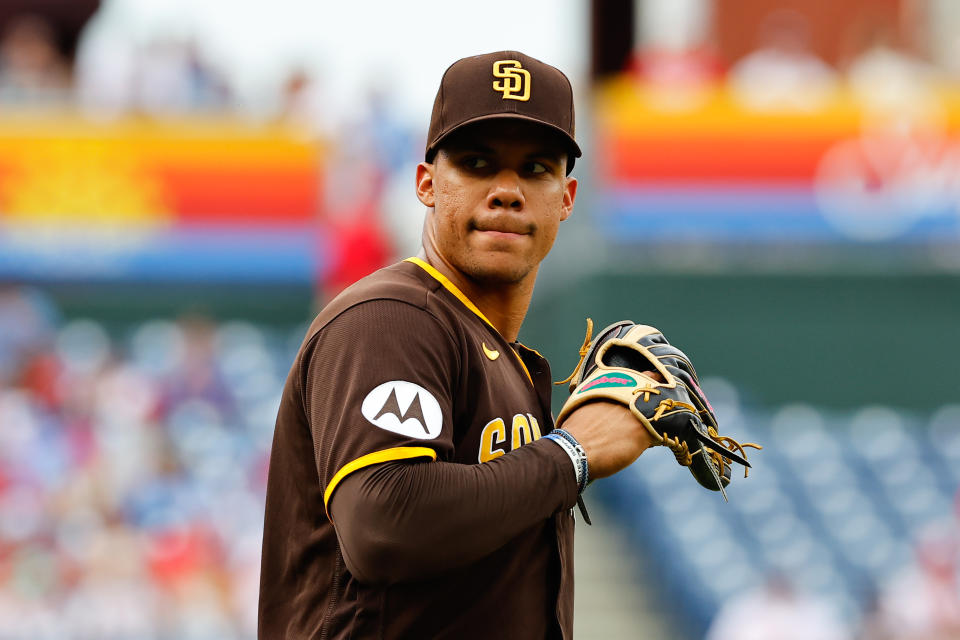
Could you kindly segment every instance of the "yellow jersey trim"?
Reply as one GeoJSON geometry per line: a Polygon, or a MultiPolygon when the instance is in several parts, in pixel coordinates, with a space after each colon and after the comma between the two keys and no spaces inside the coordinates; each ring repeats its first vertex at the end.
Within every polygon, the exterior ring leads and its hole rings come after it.
{"type": "Polygon", "coordinates": [[[419,266],[439,282],[468,308],[490,326],[496,330],[492,323],[461,290],[444,275],[427,262],[418,257],[409,257],[404,261],[413,263],[419,266]]]}
{"type": "MultiPolygon", "coordinates": [[[[419,266],[439,282],[458,299],[470,310],[479,317],[495,331],[499,332],[493,324],[459,288],[444,275],[431,265],[417,256],[405,258],[404,262],[410,262],[419,266]]],[[[515,350],[511,349],[521,366],[531,384],[533,384],[532,376],[519,354],[515,350]]]]}
{"type": "Polygon", "coordinates": [[[433,449],[426,447],[397,447],[389,449],[382,450],[367,454],[348,463],[338,470],[328,485],[324,493],[324,503],[329,519],[329,501],[336,487],[348,475],[365,467],[386,462],[422,457],[428,457],[436,461],[437,455],[433,449]]]}

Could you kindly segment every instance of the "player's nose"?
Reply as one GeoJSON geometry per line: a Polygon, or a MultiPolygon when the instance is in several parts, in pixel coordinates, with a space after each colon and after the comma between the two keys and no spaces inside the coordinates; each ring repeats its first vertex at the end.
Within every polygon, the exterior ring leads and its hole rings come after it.
{"type": "Polygon", "coordinates": [[[495,174],[487,199],[487,206],[491,209],[498,209],[505,208],[517,211],[522,210],[525,202],[518,173],[512,169],[504,169],[495,174]]]}

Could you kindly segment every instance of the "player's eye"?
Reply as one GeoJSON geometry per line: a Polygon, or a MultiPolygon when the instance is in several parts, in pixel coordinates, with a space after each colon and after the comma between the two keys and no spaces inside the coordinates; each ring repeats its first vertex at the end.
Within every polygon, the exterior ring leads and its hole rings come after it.
{"type": "Polygon", "coordinates": [[[530,173],[536,174],[540,174],[548,172],[548,167],[540,162],[532,162],[528,165],[530,173]]]}
{"type": "Polygon", "coordinates": [[[469,156],[464,161],[464,166],[470,169],[475,169],[475,170],[488,168],[490,165],[489,161],[485,158],[478,156],[469,156]]]}

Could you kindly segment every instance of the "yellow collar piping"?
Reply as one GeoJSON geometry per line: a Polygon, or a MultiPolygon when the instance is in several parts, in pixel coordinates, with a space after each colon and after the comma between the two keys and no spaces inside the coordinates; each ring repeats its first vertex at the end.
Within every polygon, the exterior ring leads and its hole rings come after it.
{"type": "MultiPolygon", "coordinates": [[[[420,267],[439,282],[471,311],[480,318],[495,331],[499,332],[493,324],[465,294],[452,282],[448,278],[427,262],[418,257],[407,257],[404,261],[415,264],[420,267]]],[[[533,384],[532,377],[521,357],[514,349],[510,349],[514,354],[527,376],[528,380],[533,384]]]]}
{"type": "Polygon", "coordinates": [[[468,308],[490,326],[496,330],[492,323],[461,290],[444,275],[427,262],[417,257],[409,257],[404,261],[413,263],[419,266],[439,282],[468,308]]]}

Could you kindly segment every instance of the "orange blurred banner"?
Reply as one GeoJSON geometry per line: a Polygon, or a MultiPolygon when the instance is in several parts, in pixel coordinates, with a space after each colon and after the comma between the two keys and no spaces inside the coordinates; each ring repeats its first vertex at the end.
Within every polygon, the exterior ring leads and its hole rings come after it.
{"type": "Polygon", "coordinates": [[[949,243],[960,242],[960,91],[936,86],[916,97],[840,90],[814,107],[755,108],[725,85],[701,87],[684,93],[656,87],[625,76],[599,87],[595,104],[595,164],[601,191],[597,217],[601,230],[615,242],[638,243],[656,239],[776,243],[853,241],[870,243],[926,241],[949,243]]]}
{"type": "Polygon", "coordinates": [[[95,122],[69,116],[0,115],[0,276],[74,277],[78,265],[69,256],[85,255],[88,259],[79,277],[157,277],[226,278],[265,275],[270,278],[301,279],[316,275],[318,243],[316,224],[320,211],[322,150],[316,142],[282,126],[212,119],[160,122],[133,118],[108,122],[95,122]]]}
{"type": "Polygon", "coordinates": [[[279,127],[255,127],[238,123],[226,124],[215,121],[164,123],[135,120],[100,124],[73,119],[0,118],[0,219],[28,222],[63,218],[82,223],[111,221],[118,224],[152,222],[254,226],[301,225],[310,223],[318,212],[320,185],[320,152],[315,144],[279,127]]]}

